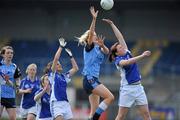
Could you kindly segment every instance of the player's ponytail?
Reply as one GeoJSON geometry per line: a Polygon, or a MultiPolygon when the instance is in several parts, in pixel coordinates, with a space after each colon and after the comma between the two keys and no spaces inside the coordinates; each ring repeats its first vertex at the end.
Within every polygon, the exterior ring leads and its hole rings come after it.
{"type": "Polygon", "coordinates": [[[51,68],[53,63],[52,61],[50,62],[46,65],[46,66],[43,71],[44,74],[47,74],[51,72],[51,68]]]}
{"type": "Polygon", "coordinates": [[[118,55],[116,55],[117,49],[118,48],[116,48],[119,43],[117,41],[115,44],[111,46],[109,57],[109,61],[112,62],[114,61],[116,56],[118,55]]]}
{"type": "Polygon", "coordinates": [[[86,45],[87,44],[87,40],[89,36],[89,30],[87,30],[84,34],[79,37],[75,37],[77,40],[78,38],[78,46],[79,44],[82,45],[86,45]]]}

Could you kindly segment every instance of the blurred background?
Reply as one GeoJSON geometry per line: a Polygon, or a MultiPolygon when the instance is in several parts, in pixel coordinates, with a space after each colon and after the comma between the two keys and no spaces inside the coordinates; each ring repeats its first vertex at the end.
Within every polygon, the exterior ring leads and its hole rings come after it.
{"type": "MultiPolygon", "coordinates": [[[[180,0],[114,0],[114,7],[108,11],[103,10],[100,6],[100,0],[0,0],[0,47],[7,45],[13,46],[15,53],[13,61],[19,66],[23,75],[22,78],[25,77],[25,70],[28,64],[35,63],[38,65],[38,75],[40,78],[43,69],[48,62],[52,60],[55,53],[58,48],[58,38],[61,36],[65,38],[68,42],[68,46],[72,51],[76,60],[77,60],[80,70],[72,79],[73,79],[68,88],[68,96],[73,109],[74,116],[76,120],[86,120],[89,112],[89,108],[88,97],[82,88],[82,77],[81,73],[83,66],[83,47],[78,45],[78,44],[75,40],[75,36],[79,36],[85,32],[90,26],[92,18],[89,11],[90,6],[95,6],[95,8],[99,10],[96,27],[97,34],[101,34],[106,37],[105,44],[109,47],[117,41],[109,25],[101,21],[102,18],[110,18],[118,27],[123,34],[129,48],[132,52],[134,56],[141,54],[145,50],[151,50],[152,54],[150,58],[145,59],[138,63],[141,70],[142,78],[142,83],[145,89],[148,98],[151,115],[154,120],[180,120],[180,39],[180,0]]],[[[117,100],[118,101],[120,82],[120,76],[115,67],[114,64],[109,63],[106,57],[101,70],[100,81],[108,87],[112,91],[115,96],[115,101],[102,116],[101,120],[114,120],[118,110],[117,100]]],[[[60,61],[65,71],[69,70],[71,66],[69,57],[68,57],[63,50],[60,61]]],[[[126,120],[141,120],[135,106],[128,113],[126,120]]],[[[21,96],[17,95],[17,103],[19,106],[21,96]]],[[[16,111],[19,117],[19,110],[16,111]]],[[[6,117],[6,113],[4,112],[3,116],[6,117]]]]}

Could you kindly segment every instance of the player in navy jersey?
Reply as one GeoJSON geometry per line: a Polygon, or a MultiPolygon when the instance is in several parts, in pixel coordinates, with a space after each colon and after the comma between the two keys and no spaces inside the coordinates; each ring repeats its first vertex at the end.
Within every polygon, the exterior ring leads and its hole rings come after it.
{"type": "Polygon", "coordinates": [[[16,120],[16,106],[15,102],[16,90],[18,88],[21,74],[19,68],[15,65],[17,64],[12,63],[13,55],[14,55],[14,51],[12,47],[10,46],[5,46],[1,49],[0,54],[3,58],[1,62],[0,63],[0,87],[1,91],[0,96],[1,97],[0,100],[0,119],[4,108],[5,107],[8,114],[10,120],[16,120]]]}
{"type": "Polygon", "coordinates": [[[51,88],[49,83],[48,74],[46,74],[42,76],[41,79],[41,83],[42,89],[39,90],[36,94],[34,98],[34,99],[37,103],[38,112],[37,115],[36,119],[39,120],[53,120],[50,110],[50,98],[51,88]]]}
{"type": "Polygon", "coordinates": [[[68,84],[71,80],[70,77],[75,74],[78,70],[78,67],[74,58],[72,55],[71,51],[69,49],[65,48],[66,44],[64,38],[60,38],[59,41],[60,45],[54,57],[53,62],[48,63],[48,64],[45,70],[45,73],[48,73],[52,91],[50,101],[50,107],[52,116],[54,120],[69,120],[73,118],[73,116],[70,105],[67,98],[66,87],[67,89],[67,82],[68,84]],[[68,72],[62,73],[63,68],[62,67],[59,61],[60,56],[63,49],[63,47],[70,57],[72,67],[68,72]]]}
{"type": "Polygon", "coordinates": [[[36,76],[37,71],[37,67],[35,63],[28,65],[27,70],[26,68],[26,72],[27,76],[23,79],[22,80],[20,86],[19,93],[22,94],[21,105],[20,104],[21,111],[21,115],[22,119],[29,120],[35,120],[36,116],[37,109],[36,108],[36,102],[34,100],[35,93],[40,89],[40,81],[36,76]]]}
{"type": "Polygon", "coordinates": [[[86,31],[79,39],[78,37],[79,41],[80,44],[85,46],[84,49],[84,66],[83,71],[82,73],[84,77],[83,80],[83,87],[86,92],[89,96],[89,100],[91,109],[89,117],[89,119],[96,120],[98,120],[101,115],[108,107],[112,102],[114,99],[114,97],[112,93],[102,84],[101,84],[99,80],[100,66],[104,59],[105,54],[107,54],[109,53],[109,49],[105,46],[104,41],[104,37],[100,36],[97,36],[95,30],[96,19],[98,14],[98,11],[95,11],[93,6],[92,8],[91,6],[90,10],[92,17],[92,22],[90,27],[88,31],[86,31]],[[100,96],[101,97],[104,99],[99,105],[100,100],[100,96]]]}
{"type": "Polygon", "coordinates": [[[114,61],[117,68],[120,72],[121,78],[120,95],[119,100],[119,109],[118,114],[116,118],[116,120],[124,120],[127,113],[129,109],[133,104],[138,105],[138,109],[144,120],[151,120],[150,113],[149,115],[148,103],[144,89],[140,82],[141,78],[136,62],[142,59],[151,55],[151,53],[150,51],[146,51],[141,54],[141,55],[134,57],[133,58],[130,51],[129,51],[125,41],[121,33],[111,20],[107,19],[102,19],[111,26],[115,35],[118,40],[113,46],[112,44],[111,51],[109,57],[110,62],[114,61]]]}

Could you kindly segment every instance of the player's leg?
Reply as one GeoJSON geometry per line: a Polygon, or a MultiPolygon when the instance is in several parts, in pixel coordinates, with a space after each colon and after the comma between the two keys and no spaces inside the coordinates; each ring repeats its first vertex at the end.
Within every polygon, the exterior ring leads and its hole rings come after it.
{"type": "Polygon", "coordinates": [[[98,85],[96,88],[95,87],[92,91],[93,94],[101,96],[101,97],[105,99],[101,102],[96,110],[95,114],[93,116],[93,120],[98,120],[101,114],[106,110],[109,105],[113,102],[114,98],[113,94],[102,84],[98,85]]]}
{"type": "Polygon", "coordinates": [[[128,112],[129,108],[127,107],[121,107],[120,105],[118,112],[118,113],[115,120],[124,120],[128,112]]]}
{"type": "Polygon", "coordinates": [[[3,98],[3,104],[5,107],[8,114],[10,120],[16,120],[16,109],[15,98],[3,98]]]}
{"type": "Polygon", "coordinates": [[[89,99],[91,111],[90,112],[89,118],[92,118],[95,112],[98,107],[100,98],[98,95],[92,94],[90,96],[89,94],[89,99]]]}
{"type": "Polygon", "coordinates": [[[118,113],[115,120],[124,120],[129,110],[135,101],[136,97],[134,94],[134,90],[135,91],[131,86],[127,86],[125,87],[121,87],[119,93],[119,97],[118,104],[119,108],[118,113]]]}
{"type": "Polygon", "coordinates": [[[28,111],[27,120],[35,120],[36,118],[37,110],[37,106],[34,106],[28,109],[28,111]]]}
{"type": "Polygon", "coordinates": [[[136,97],[137,95],[136,99],[135,104],[138,105],[138,110],[140,114],[143,118],[145,120],[151,120],[151,119],[148,106],[148,101],[144,90],[143,86],[139,86],[137,89],[137,92],[138,90],[136,97]]]}
{"type": "Polygon", "coordinates": [[[60,115],[56,117],[55,120],[64,120],[62,116],[60,115]]]}
{"type": "Polygon", "coordinates": [[[3,112],[4,106],[2,105],[0,105],[0,119],[1,117],[3,112]]]}
{"type": "Polygon", "coordinates": [[[6,108],[9,118],[9,120],[16,120],[16,108],[6,108]]]}
{"type": "Polygon", "coordinates": [[[149,112],[148,105],[139,105],[138,108],[140,114],[143,118],[143,120],[151,120],[150,113],[149,112]]]}
{"type": "Polygon", "coordinates": [[[36,115],[31,113],[28,113],[27,118],[27,120],[35,120],[36,119],[36,115]]]}

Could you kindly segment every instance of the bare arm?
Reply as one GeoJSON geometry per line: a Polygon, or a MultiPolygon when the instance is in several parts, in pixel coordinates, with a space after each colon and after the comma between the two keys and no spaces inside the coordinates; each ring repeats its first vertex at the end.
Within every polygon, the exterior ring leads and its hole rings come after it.
{"type": "Polygon", "coordinates": [[[119,63],[120,66],[126,66],[134,63],[142,59],[151,55],[151,52],[149,51],[145,51],[144,53],[138,56],[131,58],[127,60],[121,60],[119,63]]]}
{"type": "Polygon", "coordinates": [[[30,88],[28,89],[22,90],[24,89],[19,89],[19,93],[18,91],[19,94],[31,93],[32,89],[30,88]]]}
{"type": "Polygon", "coordinates": [[[68,55],[71,59],[71,61],[72,67],[69,71],[70,76],[74,75],[79,69],[77,64],[74,58],[70,49],[66,48],[65,50],[68,55]]]}
{"type": "Polygon", "coordinates": [[[90,30],[89,33],[88,41],[88,45],[91,45],[93,42],[93,37],[95,30],[96,19],[98,14],[98,11],[95,12],[94,7],[90,7],[90,11],[92,16],[92,21],[91,25],[89,29],[90,30]]]}
{"type": "Polygon", "coordinates": [[[37,101],[45,94],[48,86],[46,86],[43,90],[36,95],[34,96],[34,100],[37,101]]]}
{"type": "Polygon", "coordinates": [[[19,93],[20,80],[20,77],[15,79],[16,85],[15,83],[16,92],[19,93]]]}
{"type": "Polygon", "coordinates": [[[106,22],[111,26],[116,37],[121,45],[124,45],[122,46],[126,49],[128,49],[128,48],[125,41],[123,36],[121,32],[119,30],[110,19],[101,19],[106,22]]]}
{"type": "Polygon", "coordinates": [[[101,36],[98,35],[96,40],[94,42],[100,46],[101,47],[101,51],[105,54],[108,54],[109,52],[109,50],[104,43],[105,36],[104,38],[101,34],[101,36]]]}
{"type": "Polygon", "coordinates": [[[62,51],[62,47],[59,47],[54,57],[52,67],[51,68],[52,72],[55,72],[56,70],[56,66],[58,62],[62,51]]]}
{"type": "Polygon", "coordinates": [[[72,68],[69,70],[70,76],[74,75],[79,69],[77,64],[74,58],[72,56],[71,60],[72,68]]]}

